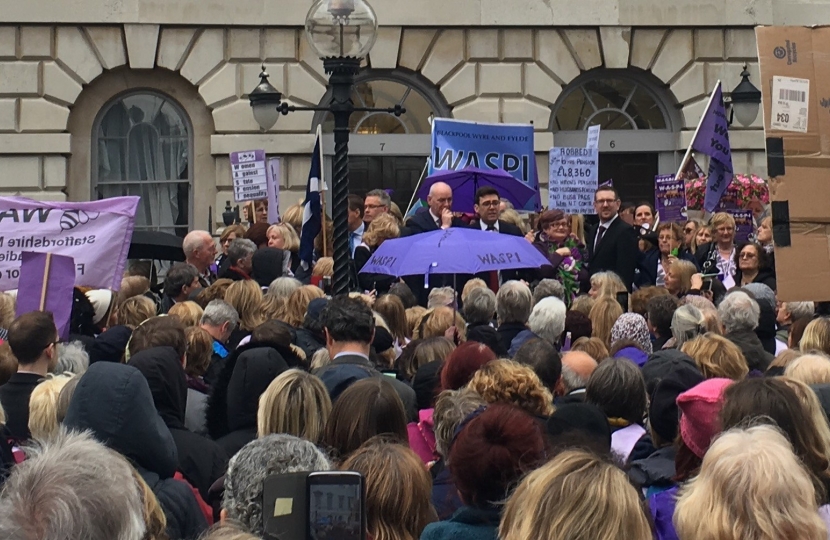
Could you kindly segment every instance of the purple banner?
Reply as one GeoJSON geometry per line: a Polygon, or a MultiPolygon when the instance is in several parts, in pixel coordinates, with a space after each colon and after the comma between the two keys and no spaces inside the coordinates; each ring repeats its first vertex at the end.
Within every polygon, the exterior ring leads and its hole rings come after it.
{"type": "Polygon", "coordinates": [[[748,242],[750,236],[753,232],[753,215],[751,210],[731,210],[727,212],[732,215],[735,220],[736,225],[735,236],[735,243],[743,243],[748,242]]]}
{"type": "Polygon", "coordinates": [[[75,285],[118,290],[130,245],[139,197],[118,197],[89,202],[47,202],[18,197],[0,197],[0,290],[17,290],[23,251],[64,255],[75,259],[75,285]]]}
{"type": "Polygon", "coordinates": [[[720,198],[727,189],[732,180],[733,170],[731,151],[728,130],[729,121],[726,115],[720,82],[715,89],[698,128],[697,135],[692,143],[693,149],[710,157],[709,167],[704,202],[704,209],[709,212],[714,211],[720,198]]]}
{"type": "Polygon", "coordinates": [[[661,222],[674,222],[679,223],[686,220],[687,215],[686,208],[685,181],[676,179],[674,174],[655,176],[655,208],[661,222]]]}
{"type": "Polygon", "coordinates": [[[48,311],[52,312],[59,337],[64,340],[68,339],[73,297],[73,290],[76,273],[74,259],[70,257],[45,253],[27,252],[22,252],[16,309],[16,317],[34,311],[48,311]]]}

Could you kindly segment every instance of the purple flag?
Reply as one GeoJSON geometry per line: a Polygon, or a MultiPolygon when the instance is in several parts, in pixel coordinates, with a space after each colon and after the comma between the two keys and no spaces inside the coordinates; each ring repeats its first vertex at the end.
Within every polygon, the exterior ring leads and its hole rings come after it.
{"type": "Polygon", "coordinates": [[[21,253],[25,251],[49,252],[74,258],[76,274],[75,285],[118,290],[129,250],[139,197],[117,197],[88,202],[56,202],[40,201],[19,197],[0,197],[0,290],[17,289],[20,276],[21,253]]]}
{"type": "Polygon", "coordinates": [[[52,311],[59,337],[64,340],[68,339],[71,310],[73,303],[73,291],[76,273],[75,262],[72,257],[46,253],[23,251],[21,255],[20,276],[18,286],[16,317],[34,311],[52,311]]]}
{"type": "Polygon", "coordinates": [[[693,149],[710,157],[707,183],[704,202],[704,209],[709,212],[713,212],[721,197],[731,183],[733,175],[733,170],[728,130],[728,120],[725,111],[720,81],[715,88],[698,127],[697,135],[692,143],[693,149]]]}

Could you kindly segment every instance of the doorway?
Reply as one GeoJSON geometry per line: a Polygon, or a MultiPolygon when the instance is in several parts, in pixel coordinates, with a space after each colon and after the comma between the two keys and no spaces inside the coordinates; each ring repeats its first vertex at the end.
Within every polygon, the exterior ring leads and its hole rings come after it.
{"type": "Polygon", "coordinates": [[[659,154],[655,152],[631,153],[614,153],[600,152],[598,178],[600,184],[613,178],[613,184],[623,201],[636,203],[640,201],[647,201],[653,204],[654,194],[654,177],[659,174],[659,154]]]}
{"type": "Polygon", "coordinates": [[[350,192],[362,196],[374,189],[392,189],[391,198],[400,207],[402,212],[406,212],[410,200],[416,189],[426,162],[426,157],[370,156],[358,156],[350,155],[349,160],[349,184],[350,192]]]}

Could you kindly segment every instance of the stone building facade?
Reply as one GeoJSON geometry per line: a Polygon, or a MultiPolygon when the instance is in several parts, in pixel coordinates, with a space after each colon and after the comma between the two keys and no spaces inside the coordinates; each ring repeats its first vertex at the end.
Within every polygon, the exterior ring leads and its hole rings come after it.
{"type": "MultiPolygon", "coordinates": [[[[0,1],[0,192],[53,200],[82,200],[120,194],[143,195],[139,226],[206,228],[209,220],[218,226],[226,201],[232,200],[229,152],[260,148],[281,159],[282,208],[303,198],[316,124],[329,128],[325,115],[295,112],[281,118],[273,129],[262,134],[253,118],[246,94],[257,85],[263,63],[290,104],[317,105],[326,99],[326,75],[305,41],[302,25],[310,0],[175,0],[88,0],[70,3],[57,0],[0,1]]],[[[352,188],[358,192],[378,187],[394,188],[397,201],[406,203],[429,155],[429,115],[476,121],[534,124],[540,184],[546,186],[547,151],[553,144],[582,146],[588,124],[602,124],[600,176],[613,179],[628,198],[648,196],[654,174],[674,172],[717,79],[727,92],[736,86],[745,63],[755,84],[759,86],[755,24],[813,24],[830,11],[798,0],[744,0],[649,2],[642,0],[518,0],[511,2],[476,0],[437,1],[373,0],[382,27],[358,84],[355,99],[369,105],[405,104],[409,112],[399,119],[386,115],[354,116],[351,148],[352,188]]],[[[761,115],[751,127],[732,126],[731,135],[735,171],[764,175],[766,171],[761,115]]],[[[334,149],[329,136],[325,153],[334,149]]]]}

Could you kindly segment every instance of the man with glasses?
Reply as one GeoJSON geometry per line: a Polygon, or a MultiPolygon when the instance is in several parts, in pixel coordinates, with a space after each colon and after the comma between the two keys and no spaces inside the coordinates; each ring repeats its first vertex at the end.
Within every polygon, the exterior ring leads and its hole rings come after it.
{"type": "MultiPolygon", "coordinates": [[[[474,209],[477,216],[469,225],[473,228],[491,232],[516,236],[523,236],[522,231],[515,225],[499,219],[501,200],[498,191],[489,185],[478,189],[475,195],[474,209]]],[[[525,278],[529,281],[533,281],[533,276],[525,271],[521,277],[518,271],[508,269],[508,271],[484,273],[476,276],[488,283],[492,291],[497,292],[500,284],[509,280],[525,278]]]]}
{"type": "Polygon", "coordinates": [[[379,189],[368,191],[364,201],[364,205],[363,220],[367,228],[373,219],[381,214],[388,213],[391,206],[391,199],[388,193],[379,189]]]}
{"type": "Polygon", "coordinates": [[[600,222],[589,230],[586,239],[589,256],[588,266],[590,275],[605,271],[611,271],[617,274],[630,292],[635,275],[635,271],[639,254],[638,239],[635,229],[623,221],[618,214],[621,204],[619,196],[615,189],[610,186],[601,186],[595,191],[594,206],[600,222]]]}

